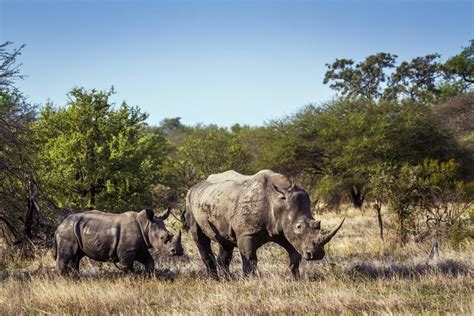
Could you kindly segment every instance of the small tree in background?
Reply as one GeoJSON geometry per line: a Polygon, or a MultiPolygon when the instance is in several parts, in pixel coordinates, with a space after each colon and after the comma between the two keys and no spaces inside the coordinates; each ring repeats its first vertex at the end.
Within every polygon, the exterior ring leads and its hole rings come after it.
{"type": "Polygon", "coordinates": [[[402,245],[409,236],[414,236],[419,242],[431,236],[433,241],[430,257],[439,256],[440,239],[449,237],[451,230],[463,221],[463,217],[471,207],[473,202],[472,183],[466,185],[459,177],[459,164],[452,160],[445,162],[440,162],[436,160],[426,160],[418,165],[404,164],[398,167],[394,166],[382,165],[372,174],[370,181],[372,193],[377,204],[387,203],[390,209],[396,216],[398,235],[402,245]]]}
{"type": "Polygon", "coordinates": [[[41,179],[49,188],[59,206],[71,208],[76,211],[96,208],[116,212],[138,209],[153,206],[151,191],[152,185],[159,183],[163,163],[170,149],[169,144],[159,131],[145,132],[145,120],[147,116],[135,107],[130,107],[124,102],[116,110],[109,100],[114,91],[87,91],[82,88],[75,88],[70,93],[70,101],[65,108],[56,108],[49,104],[43,108],[34,127],[37,139],[41,146],[39,154],[39,163],[41,179]]]}
{"type": "Polygon", "coordinates": [[[461,222],[463,216],[469,210],[473,203],[474,199],[472,189],[473,183],[466,184],[459,179],[459,164],[452,160],[447,162],[441,162],[434,160],[426,161],[421,165],[416,167],[418,192],[420,200],[420,209],[425,225],[426,234],[432,236],[433,242],[430,254],[430,258],[439,256],[440,241],[444,237],[449,236],[451,229],[461,222]]]}
{"type": "Polygon", "coordinates": [[[391,188],[388,184],[392,181],[394,176],[396,172],[396,167],[390,165],[386,163],[374,165],[369,176],[368,183],[368,190],[370,199],[374,202],[373,206],[376,212],[378,225],[379,227],[379,232],[381,240],[384,240],[384,230],[382,210],[382,206],[386,205],[390,202],[391,194],[391,188]]]}

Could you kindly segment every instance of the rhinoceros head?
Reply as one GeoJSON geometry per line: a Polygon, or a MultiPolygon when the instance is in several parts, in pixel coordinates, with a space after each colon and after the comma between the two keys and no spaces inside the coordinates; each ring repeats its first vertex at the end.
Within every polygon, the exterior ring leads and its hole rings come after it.
{"type": "Polygon", "coordinates": [[[144,238],[147,238],[150,245],[151,246],[164,252],[172,256],[178,256],[183,254],[183,249],[181,243],[181,230],[175,236],[167,230],[164,222],[168,217],[172,209],[168,208],[156,217],[153,211],[149,209],[141,211],[138,215],[142,223],[142,229],[144,234],[144,238]]]}
{"type": "Polygon", "coordinates": [[[320,260],[325,256],[324,245],[330,241],[344,223],[344,218],[338,226],[328,233],[321,232],[321,223],[313,218],[310,208],[310,200],[308,194],[302,189],[296,186],[282,175],[278,175],[278,178],[271,180],[271,203],[276,222],[280,225],[283,232],[286,238],[299,253],[307,260],[320,260]]]}

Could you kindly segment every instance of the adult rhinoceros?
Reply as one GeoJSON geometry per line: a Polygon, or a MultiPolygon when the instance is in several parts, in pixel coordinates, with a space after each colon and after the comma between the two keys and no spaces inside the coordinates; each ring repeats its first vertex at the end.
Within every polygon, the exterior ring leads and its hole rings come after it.
{"type": "Polygon", "coordinates": [[[140,212],[127,212],[120,214],[111,214],[95,210],[69,215],[59,226],[55,234],[56,257],[58,270],[62,275],[74,271],[79,272],[79,261],[85,256],[98,261],[106,261],[119,262],[124,265],[127,272],[133,272],[133,261],[144,263],[147,274],[154,271],[154,261],[148,249],[153,247],[159,249],[172,256],[181,255],[183,251],[181,244],[181,231],[175,237],[165,228],[164,221],[170,214],[169,208],[158,216],[154,216],[153,210],[144,210],[140,212]]]}
{"type": "Polygon", "coordinates": [[[316,260],[324,258],[324,245],[329,242],[343,224],[344,219],[339,226],[326,234],[321,233],[320,221],[314,220],[310,208],[310,200],[308,194],[302,189],[295,185],[284,175],[268,170],[263,170],[251,176],[242,175],[234,171],[228,171],[210,176],[204,181],[197,184],[190,189],[186,198],[186,220],[199,251],[208,271],[213,277],[217,277],[216,261],[210,246],[211,240],[219,243],[219,251],[217,259],[217,265],[227,274],[234,247],[238,246],[242,259],[244,276],[255,272],[257,261],[256,251],[262,245],[271,241],[276,243],[285,248],[288,253],[290,261],[289,267],[294,277],[299,278],[299,266],[302,256],[307,260],[316,260]]]}

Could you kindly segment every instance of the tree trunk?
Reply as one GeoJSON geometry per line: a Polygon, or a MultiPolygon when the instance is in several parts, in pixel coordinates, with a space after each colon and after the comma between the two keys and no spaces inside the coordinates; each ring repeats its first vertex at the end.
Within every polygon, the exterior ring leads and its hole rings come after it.
{"type": "Polygon", "coordinates": [[[380,201],[376,201],[374,205],[375,209],[376,209],[378,222],[380,234],[380,237],[382,241],[384,240],[383,223],[382,219],[382,215],[381,210],[382,204],[380,201]]]}
{"type": "Polygon", "coordinates": [[[401,246],[403,246],[405,243],[407,238],[405,230],[404,219],[403,214],[399,214],[399,233],[401,246]]]}
{"type": "Polygon", "coordinates": [[[439,243],[440,235],[439,230],[440,224],[438,219],[436,222],[434,238],[433,242],[429,256],[429,260],[431,260],[435,258],[439,258],[440,254],[439,253],[439,243]]]}
{"type": "Polygon", "coordinates": [[[356,186],[352,186],[351,188],[350,195],[351,200],[354,207],[361,209],[363,205],[365,197],[365,195],[363,192],[362,188],[356,186]]]}
{"type": "Polygon", "coordinates": [[[90,190],[90,206],[88,206],[92,209],[94,209],[97,207],[95,206],[96,200],[96,194],[95,185],[91,185],[90,190]]]}
{"type": "Polygon", "coordinates": [[[30,177],[28,180],[28,195],[27,199],[28,205],[27,212],[25,218],[24,225],[25,225],[24,229],[25,235],[28,239],[32,239],[33,235],[32,232],[34,224],[35,207],[34,198],[35,200],[34,184],[30,177]]]}

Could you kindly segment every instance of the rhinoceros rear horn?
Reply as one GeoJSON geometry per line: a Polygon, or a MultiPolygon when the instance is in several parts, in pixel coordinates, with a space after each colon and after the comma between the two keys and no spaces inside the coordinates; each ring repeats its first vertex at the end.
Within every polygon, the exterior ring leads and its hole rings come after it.
{"type": "Polygon", "coordinates": [[[321,240],[320,244],[323,245],[329,242],[336,234],[343,224],[345,220],[345,218],[343,218],[343,219],[339,225],[334,229],[330,232],[322,237],[321,240]]]}
{"type": "Polygon", "coordinates": [[[173,241],[177,241],[175,242],[179,243],[181,242],[181,237],[182,233],[180,229],[177,234],[173,237],[173,241]]]}
{"type": "Polygon", "coordinates": [[[167,219],[171,212],[171,208],[169,206],[168,208],[163,211],[163,212],[158,215],[158,217],[162,219],[163,221],[167,219]]]}

